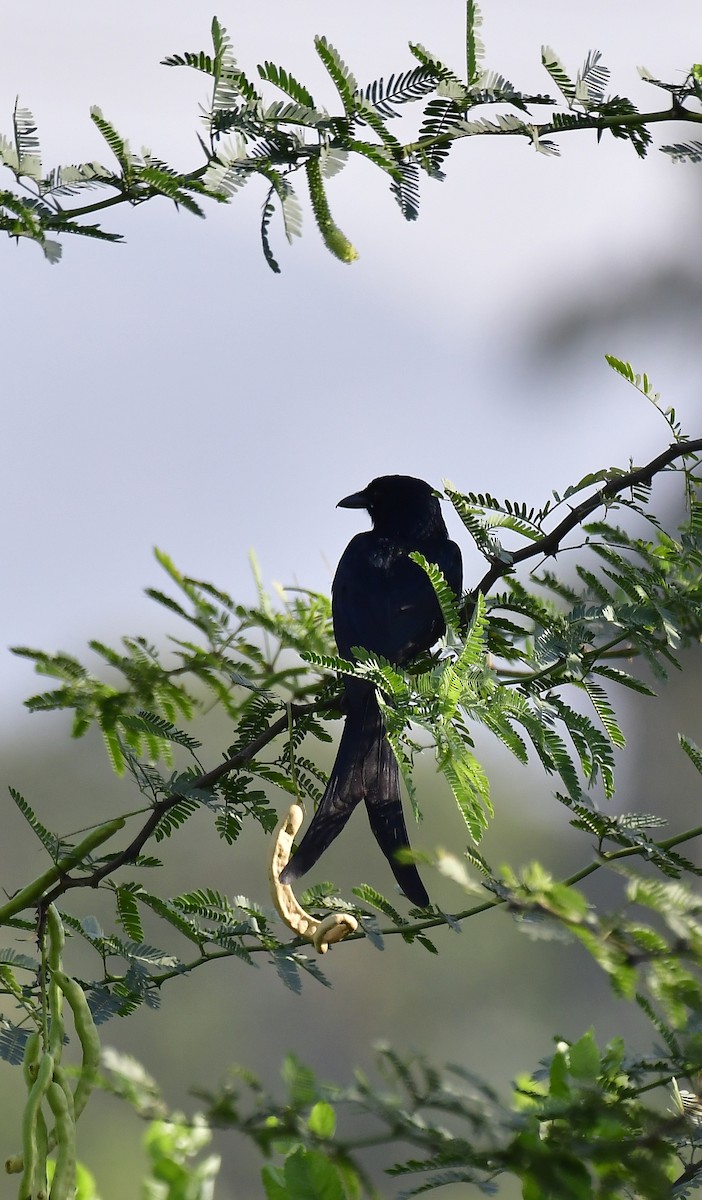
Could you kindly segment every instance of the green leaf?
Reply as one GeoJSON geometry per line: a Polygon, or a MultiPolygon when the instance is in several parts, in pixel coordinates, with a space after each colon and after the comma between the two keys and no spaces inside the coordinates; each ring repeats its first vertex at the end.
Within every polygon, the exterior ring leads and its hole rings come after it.
{"type": "Polygon", "coordinates": [[[626,745],[626,739],[618,724],[615,714],[608,697],[602,688],[591,680],[585,680],[582,685],[587,693],[595,709],[606,732],[614,746],[621,748],[626,745]]]}
{"type": "Polygon", "coordinates": [[[438,752],[439,768],[448,781],[459,809],[473,840],[478,844],[488,824],[488,817],[493,815],[490,793],[489,781],[484,769],[470,749],[456,734],[448,733],[438,752]]]}
{"type": "Polygon", "coordinates": [[[90,110],[91,119],[107,143],[126,176],[130,174],[133,161],[128,141],[124,139],[104,116],[101,109],[97,106],[93,106],[90,110]]]}
{"type": "Polygon", "coordinates": [[[15,146],[4,135],[0,135],[0,161],[16,174],[19,166],[19,157],[15,146]]]}
{"type": "Polygon", "coordinates": [[[300,976],[299,966],[294,956],[283,948],[279,951],[274,951],[271,957],[279,977],[284,986],[295,994],[300,994],[302,990],[302,984],[300,976]]]}
{"type": "Polygon", "coordinates": [[[568,1053],[570,1072],[575,1078],[592,1082],[596,1081],[600,1072],[600,1054],[591,1029],[577,1041],[570,1046],[568,1053]]]}
{"type": "Polygon", "coordinates": [[[202,208],[191,194],[192,186],[188,181],[169,168],[164,164],[147,163],[138,170],[136,177],[145,184],[153,191],[169,199],[178,206],[181,206],[194,215],[204,218],[205,214],[202,208]]]}
{"type": "Polygon", "coordinates": [[[419,187],[419,167],[416,162],[401,162],[396,168],[396,172],[391,181],[390,188],[406,220],[416,220],[419,215],[420,194],[419,187]]]}
{"type": "Polygon", "coordinates": [[[11,948],[2,948],[0,951],[0,963],[14,968],[26,970],[35,973],[39,970],[40,964],[38,960],[34,957],[17,952],[11,948]]]}
{"type": "Polygon", "coordinates": [[[661,151],[669,156],[674,163],[688,162],[693,163],[698,163],[702,162],[702,141],[691,141],[684,143],[667,144],[660,147],[661,151]]]}
{"type": "Polygon", "coordinates": [[[199,807],[198,801],[187,797],[181,797],[175,805],[163,813],[153,833],[155,840],[159,842],[168,837],[186,821],[199,807]]]}
{"type": "Polygon", "coordinates": [[[605,99],[605,89],[610,77],[610,71],[601,62],[601,53],[597,50],[591,50],[588,54],[584,63],[576,78],[576,93],[578,101],[588,109],[596,108],[602,105],[605,99]]]}
{"type": "Polygon", "coordinates": [[[171,743],[180,745],[192,751],[200,748],[202,744],[199,740],[179,729],[171,722],[164,718],[142,709],[135,714],[126,714],[119,720],[122,727],[126,729],[144,732],[171,743]]]}
{"type": "Polygon", "coordinates": [[[0,1018],[0,1058],[14,1066],[19,1066],[22,1062],[28,1034],[26,1029],[13,1025],[4,1018],[0,1018]]]}
{"type": "Polygon", "coordinates": [[[655,691],[642,681],[622,670],[608,665],[597,665],[593,670],[593,674],[600,675],[605,678],[622,685],[643,695],[650,696],[655,696],[655,691]]]}
{"type": "Polygon", "coordinates": [[[140,892],[140,884],[128,884],[117,887],[116,892],[117,909],[119,921],[128,937],[137,944],[143,942],[144,935],[143,928],[139,915],[138,906],[136,897],[140,892]]]}
{"type": "Polygon", "coordinates": [[[41,823],[24,797],[13,787],[9,787],[10,795],[21,813],[52,858],[56,859],[60,856],[62,843],[58,836],[50,831],[41,823]]]}
{"type": "Polygon", "coordinates": [[[140,901],[148,906],[159,916],[170,924],[192,942],[201,948],[205,941],[209,940],[209,936],[193,921],[187,918],[175,908],[172,903],[141,890],[139,894],[140,901]]]}
{"type": "Polygon", "coordinates": [[[314,1102],[317,1095],[317,1084],[314,1072],[297,1058],[295,1054],[289,1053],[283,1063],[281,1074],[288,1091],[290,1104],[295,1108],[299,1108],[314,1102]]]}
{"type": "Polygon", "coordinates": [[[101,731],[106,750],[114,771],[119,776],[123,776],[125,769],[125,758],[122,746],[118,735],[113,727],[101,723],[101,731]]]}
{"type": "Polygon", "coordinates": [[[466,55],[467,81],[469,85],[477,84],[481,73],[481,60],[484,54],[484,47],[478,33],[482,23],[482,15],[479,7],[475,0],[467,0],[466,9],[466,55]]]}
{"type": "MultiPolygon", "coordinates": [[[[429,578],[440,605],[443,617],[447,627],[456,631],[460,629],[461,621],[457,602],[461,599],[453,593],[440,569],[435,563],[431,563],[419,552],[414,552],[409,553],[409,558],[422,568],[429,578]]],[[[481,595],[478,600],[483,600],[483,617],[484,615],[484,599],[481,595]]]]}
{"type": "Polygon", "coordinates": [[[633,369],[630,363],[626,361],[617,359],[614,355],[605,354],[605,359],[610,367],[623,377],[627,381],[633,383],[635,377],[633,369]]]}
{"type": "Polygon", "coordinates": [[[284,68],[276,66],[268,61],[258,67],[258,73],[262,79],[273,84],[288,95],[293,101],[310,109],[315,108],[315,103],[311,93],[288,72],[284,68]]]}
{"type": "Polygon", "coordinates": [[[353,893],[363,902],[372,906],[389,918],[396,926],[401,926],[407,923],[387,899],[368,884],[362,884],[352,889],[353,893]]]}
{"type": "Polygon", "coordinates": [[[167,56],[161,60],[161,65],[173,67],[180,66],[187,66],[212,76],[216,73],[216,64],[214,59],[204,51],[194,52],[185,51],[181,54],[175,54],[167,56]]]}
{"type": "Polygon", "coordinates": [[[418,100],[436,89],[436,76],[434,71],[421,64],[401,74],[391,75],[386,82],[381,78],[368,85],[363,92],[364,99],[375,107],[382,116],[389,118],[397,116],[395,106],[418,100]]]}
{"type": "Polygon", "coordinates": [[[15,142],[18,161],[17,174],[26,176],[35,180],[39,179],[42,173],[39,141],[37,135],[37,126],[34,116],[28,109],[20,107],[18,98],[15,103],[13,114],[13,122],[15,142]]]}
{"type": "Polygon", "coordinates": [[[334,1137],[336,1126],[336,1116],[334,1110],[330,1104],[324,1101],[318,1101],[312,1108],[308,1121],[308,1127],[311,1133],[320,1138],[327,1140],[334,1137]]]}
{"type": "Polygon", "coordinates": [[[682,748],[698,772],[702,774],[702,751],[698,748],[696,744],[682,734],[678,734],[678,739],[682,748]]]}
{"type": "Polygon", "coordinates": [[[569,1079],[568,1060],[564,1050],[559,1049],[552,1058],[549,1071],[549,1089],[550,1095],[558,1099],[565,1100],[569,1099],[571,1094],[569,1079]]]}
{"type": "Polygon", "coordinates": [[[323,36],[316,36],[315,41],[315,48],[334,83],[341,99],[347,116],[352,116],[355,110],[356,104],[355,94],[358,90],[357,80],[345,64],[336,50],[323,36]]]}
{"type": "Polygon", "coordinates": [[[628,361],[620,360],[612,355],[606,354],[605,359],[610,367],[656,405],[660,398],[659,394],[653,390],[651,382],[646,374],[636,374],[632,366],[628,361]]]}
{"type": "Polygon", "coordinates": [[[286,1159],[284,1170],[287,1200],[344,1200],[344,1192],[340,1175],[331,1161],[321,1152],[300,1147],[286,1159]]]}
{"type": "Polygon", "coordinates": [[[286,1186],[284,1168],[271,1165],[267,1165],[262,1168],[262,1179],[267,1200],[289,1200],[289,1193],[286,1186]]]}
{"type": "Polygon", "coordinates": [[[569,76],[562,62],[550,46],[542,46],[541,56],[543,65],[570,105],[576,100],[576,85],[569,76]]]}
{"type": "Polygon", "coordinates": [[[302,210],[297,196],[291,184],[282,176],[271,169],[263,173],[271,180],[271,185],[263,205],[260,231],[264,256],[273,273],[280,273],[280,268],[271,248],[269,234],[270,222],[276,210],[272,197],[277,197],[282,215],[285,235],[290,244],[294,237],[302,236],[302,210]]]}
{"type": "Polygon", "coordinates": [[[486,650],[486,645],[488,622],[485,596],[480,592],[476,599],[470,624],[463,648],[455,664],[455,670],[460,675],[467,671],[475,670],[483,667],[486,650]]]}
{"type": "Polygon", "coordinates": [[[614,792],[614,761],[610,740],[601,733],[589,718],[566,705],[556,693],[549,696],[549,702],[563,721],[578,754],[583,772],[591,787],[596,781],[599,772],[607,795],[611,796],[614,792]]]}

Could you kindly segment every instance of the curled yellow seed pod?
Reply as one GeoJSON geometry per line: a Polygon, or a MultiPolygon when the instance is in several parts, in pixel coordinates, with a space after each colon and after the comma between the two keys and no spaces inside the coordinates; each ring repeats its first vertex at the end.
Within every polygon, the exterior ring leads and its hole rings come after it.
{"type": "Polygon", "coordinates": [[[303,811],[300,804],[294,803],[276,830],[272,855],[269,864],[269,876],[271,896],[278,912],[290,929],[311,942],[320,954],[326,953],[330,945],[341,940],[357,929],[357,922],[354,916],[348,913],[332,913],[320,921],[307,912],[299,903],[291,886],[280,882],[279,876],[288,862],[294,838],[300,827],[303,819],[303,811]]]}

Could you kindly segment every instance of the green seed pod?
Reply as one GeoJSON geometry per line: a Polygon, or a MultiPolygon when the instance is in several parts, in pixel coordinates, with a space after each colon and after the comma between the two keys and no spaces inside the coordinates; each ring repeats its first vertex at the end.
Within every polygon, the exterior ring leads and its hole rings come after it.
{"type": "MultiPolygon", "coordinates": [[[[64,1068],[58,1066],[54,1066],[53,1080],[61,1087],[64,1092],[71,1119],[75,1121],[74,1101],[74,1097],[68,1075],[64,1068]]],[[[50,1147],[52,1149],[56,1143],[56,1138],[52,1135],[50,1147]]]]}
{"type": "Polygon", "coordinates": [[[19,1200],[33,1200],[35,1177],[39,1163],[38,1122],[42,1101],[52,1080],[53,1070],[53,1057],[49,1052],[42,1056],[36,1079],[31,1087],[24,1110],[22,1126],[23,1156],[24,1167],[19,1192],[19,1200]]]}
{"type": "Polygon", "coordinates": [[[38,903],[43,895],[63,876],[84,860],[86,856],[124,827],[125,818],[116,818],[94,829],[76,846],[40,876],[18,892],[0,908],[0,924],[6,923],[10,917],[38,903]]]}
{"type": "Polygon", "coordinates": [[[34,1196],[39,1200],[48,1196],[46,1159],[49,1149],[49,1141],[46,1121],[43,1112],[40,1107],[37,1117],[36,1133],[37,1155],[34,1176],[34,1196]]]}
{"type": "Polygon", "coordinates": [[[79,1117],[85,1106],[94,1086],[100,1062],[100,1041],[84,991],[78,982],[60,971],[56,971],[54,976],[72,1011],[77,1035],[81,1044],[83,1060],[81,1071],[74,1094],[75,1120],[79,1117]]]}
{"type": "Polygon", "coordinates": [[[29,1035],[25,1047],[23,1059],[23,1074],[27,1088],[30,1089],[36,1079],[42,1054],[42,1048],[40,1032],[36,1031],[29,1035]]]}
{"type": "Polygon", "coordinates": [[[55,906],[52,904],[47,907],[47,922],[49,946],[48,960],[50,971],[50,978],[48,994],[48,1003],[50,1019],[49,1048],[57,1063],[60,1059],[64,1042],[63,1003],[63,994],[55,978],[55,973],[62,968],[62,953],[65,942],[65,933],[62,921],[55,906]]]}
{"type": "Polygon", "coordinates": [[[50,1193],[50,1200],[73,1200],[76,1186],[76,1147],[75,1124],[69,1108],[64,1090],[58,1083],[52,1083],[47,1092],[47,1098],[56,1122],[57,1142],[58,1150],[50,1193]]]}
{"type": "Polygon", "coordinates": [[[49,964],[52,969],[61,969],[61,957],[65,943],[65,933],[63,924],[55,905],[51,904],[47,908],[46,912],[49,937],[49,964]]]}
{"type": "MultiPolygon", "coordinates": [[[[42,1178],[45,1185],[46,1177],[45,1163],[47,1154],[57,1145],[57,1132],[54,1128],[49,1136],[43,1112],[40,1107],[37,1116],[37,1167],[35,1171],[35,1180],[42,1178]]],[[[41,1043],[38,1033],[30,1036],[37,1040],[25,1048],[25,1078],[30,1088],[36,1078],[38,1066],[41,1058],[41,1043]],[[35,1060],[33,1052],[34,1045],[38,1046],[39,1050],[35,1060]]],[[[72,1121],[74,1118],[74,1103],[73,1094],[66,1071],[60,1066],[54,1065],[53,1078],[63,1089],[72,1121]]],[[[21,1154],[9,1157],[5,1162],[5,1169],[8,1174],[20,1174],[24,1167],[24,1158],[21,1154]]],[[[39,1185],[35,1181],[35,1190],[39,1185]]]]}
{"type": "Polygon", "coordinates": [[[307,160],[306,169],[313,212],[323,240],[329,251],[342,262],[350,263],[358,258],[358,252],[343,232],[333,220],[324,188],[319,158],[315,156],[307,160]]]}

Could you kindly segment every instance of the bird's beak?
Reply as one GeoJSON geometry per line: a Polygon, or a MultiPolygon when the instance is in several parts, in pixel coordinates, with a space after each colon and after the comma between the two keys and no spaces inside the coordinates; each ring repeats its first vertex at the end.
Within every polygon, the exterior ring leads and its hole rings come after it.
{"type": "Polygon", "coordinates": [[[338,502],[337,507],[341,507],[353,509],[367,509],[368,498],[365,491],[360,491],[344,498],[338,502]]]}

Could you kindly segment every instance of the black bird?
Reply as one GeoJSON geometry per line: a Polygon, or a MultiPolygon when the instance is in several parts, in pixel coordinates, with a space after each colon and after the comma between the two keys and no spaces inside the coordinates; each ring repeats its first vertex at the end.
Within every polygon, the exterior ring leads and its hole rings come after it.
{"type": "MultiPolygon", "coordinates": [[[[437,498],[429,484],[411,476],[394,475],[375,478],[364,490],[340,500],[338,507],[366,509],[373,520],[373,530],[354,536],[339,562],[332,588],[333,626],[339,653],[352,660],[354,647],[380,654],[392,663],[402,667],[430,648],[445,631],[445,623],[432,586],[424,570],[407,556],[417,550],[430,562],[438,565],[454,593],[461,594],[462,562],[459,547],[450,541],[437,498]]],[[[344,680],[346,720],[334,765],[322,800],[298,849],[279,877],[286,884],[306,874],[341,831],[356,805],[364,799],[373,833],[404,893],[413,904],[424,907],[430,902],[415,865],[398,863],[395,852],[409,844],[402,808],[398,765],[387,738],[373,684],[349,677],[344,680]]]]}

